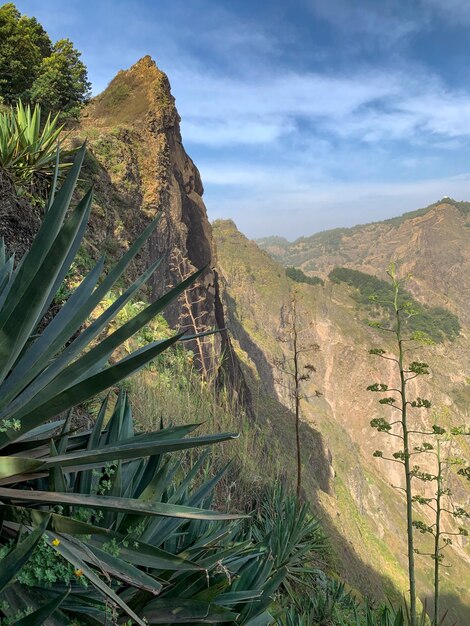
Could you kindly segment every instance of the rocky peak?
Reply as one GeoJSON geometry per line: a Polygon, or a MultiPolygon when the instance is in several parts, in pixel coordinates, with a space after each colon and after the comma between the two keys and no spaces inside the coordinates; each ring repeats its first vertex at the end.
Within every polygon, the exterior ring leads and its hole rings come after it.
{"type": "MultiPolygon", "coordinates": [[[[174,305],[167,313],[170,324],[200,332],[215,327],[225,327],[224,308],[221,300],[212,230],[202,197],[203,187],[199,172],[183,147],[179,124],[180,120],[167,76],[160,70],[150,56],[145,56],[127,70],[121,70],[102,93],[92,100],[85,110],[79,131],[80,140],[87,137],[93,159],[89,174],[95,184],[97,207],[93,214],[92,245],[98,249],[111,240],[121,252],[158,212],[163,213],[158,228],[141,260],[141,269],[163,255],[167,257],[164,267],[151,286],[153,295],[157,295],[204,265],[208,267],[199,282],[188,291],[185,300],[174,305]]],[[[241,376],[228,336],[223,333],[215,337],[216,352],[225,354],[231,380],[238,385],[241,376]]],[[[200,363],[210,356],[198,348],[200,363]]],[[[208,351],[214,350],[207,342],[208,351]]]]}
{"type": "Polygon", "coordinates": [[[127,70],[120,70],[105,90],[92,101],[85,112],[83,119],[85,123],[89,121],[94,127],[114,127],[118,125],[125,125],[155,133],[168,129],[174,129],[180,139],[179,130],[180,117],[177,112],[169,81],[165,73],[160,70],[153,59],[148,54],[127,70]]]}

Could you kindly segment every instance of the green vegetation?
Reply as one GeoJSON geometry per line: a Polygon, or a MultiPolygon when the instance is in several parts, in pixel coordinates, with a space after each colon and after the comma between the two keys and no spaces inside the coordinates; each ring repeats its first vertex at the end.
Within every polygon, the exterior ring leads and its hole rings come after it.
{"type": "Polygon", "coordinates": [[[112,109],[119,107],[128,97],[131,91],[129,85],[122,83],[117,82],[109,86],[107,93],[107,100],[108,106],[112,109]]]}
{"type": "Polygon", "coordinates": [[[265,237],[254,240],[259,246],[263,248],[273,246],[278,246],[282,248],[289,247],[290,243],[286,238],[279,236],[269,236],[265,237]]]}
{"type": "Polygon", "coordinates": [[[293,267],[287,267],[285,271],[286,271],[286,276],[298,283],[304,283],[312,285],[324,285],[324,280],[317,276],[307,276],[301,269],[293,267]]]}
{"type": "MultiPolygon", "coordinates": [[[[332,282],[348,284],[357,290],[352,297],[360,304],[366,306],[370,314],[374,313],[379,317],[385,315],[389,317],[393,315],[394,289],[392,284],[369,274],[360,271],[342,267],[337,267],[329,273],[329,278],[332,282]]],[[[436,343],[448,340],[453,341],[460,333],[460,324],[457,316],[449,311],[441,307],[429,307],[418,302],[400,286],[399,296],[400,302],[413,310],[414,314],[404,321],[405,326],[410,332],[425,333],[436,343]]]]}
{"type": "Polygon", "coordinates": [[[68,39],[62,39],[53,44],[43,27],[36,20],[20,13],[12,2],[0,6],[0,101],[12,106],[19,100],[41,104],[46,112],[60,112],[64,119],[77,116],[81,106],[89,96],[90,88],[86,67],[80,59],[80,54],[68,39]]]}
{"type": "MultiPolygon", "coordinates": [[[[398,487],[405,492],[406,502],[408,572],[410,609],[410,626],[417,626],[417,600],[420,594],[416,583],[415,554],[423,554],[431,557],[434,564],[434,603],[433,626],[441,624],[440,605],[440,565],[444,557],[444,551],[452,542],[451,536],[468,536],[468,531],[462,526],[450,529],[443,526],[443,516],[447,515],[456,520],[470,518],[466,510],[453,504],[451,491],[445,482],[446,469],[452,465],[463,465],[464,461],[451,457],[449,449],[445,459],[443,448],[445,444],[441,438],[447,431],[435,421],[431,426],[421,419],[411,420],[416,411],[422,412],[431,408],[431,401],[422,397],[410,398],[409,383],[419,377],[429,375],[429,364],[414,360],[407,364],[408,354],[417,341],[430,342],[421,334],[406,332],[404,322],[418,315],[412,303],[402,298],[404,280],[397,277],[395,265],[391,264],[387,273],[391,277],[392,300],[381,292],[376,301],[391,307],[394,315],[390,325],[373,324],[379,329],[393,334],[396,342],[396,354],[392,354],[380,347],[371,349],[369,353],[393,364],[396,374],[396,381],[390,385],[378,381],[367,387],[369,391],[385,395],[379,401],[380,405],[392,409],[391,416],[374,418],[371,422],[372,428],[397,440],[398,450],[375,450],[374,456],[402,466],[405,487],[398,487]],[[414,528],[433,537],[433,549],[419,550],[415,547],[414,528]],[[415,486],[417,480],[423,483],[435,483],[435,492],[432,496],[423,488],[420,492],[415,486]],[[417,456],[424,456],[430,459],[424,469],[417,464],[417,456]],[[415,505],[421,505],[422,520],[416,517],[413,509],[415,505]],[[431,522],[427,521],[425,514],[431,515],[431,522]]],[[[451,435],[470,434],[463,427],[451,429],[451,435]]]]}
{"type": "Polygon", "coordinates": [[[325,252],[336,252],[340,247],[343,237],[349,234],[358,227],[352,228],[337,228],[325,231],[322,231],[310,237],[302,237],[293,242],[296,244],[300,244],[303,248],[307,244],[314,243],[320,245],[325,252]]]}
{"type": "MultiPolygon", "coordinates": [[[[90,192],[69,212],[69,207],[84,157],[83,147],[79,152],[66,180],[52,202],[32,247],[17,271],[13,271],[13,257],[8,258],[3,247],[0,252],[1,289],[0,294],[0,363],[0,444],[3,455],[0,460],[3,523],[0,542],[11,549],[0,564],[0,577],[13,588],[4,598],[14,615],[22,608],[13,600],[17,596],[35,609],[37,602],[25,589],[14,591],[21,568],[34,553],[36,541],[15,560],[18,548],[13,547],[22,525],[31,530],[40,529],[38,541],[43,537],[72,567],[77,578],[85,577],[96,592],[95,609],[104,612],[104,602],[110,602],[140,624],[144,622],[117,592],[124,590],[112,581],[124,579],[124,586],[158,593],[163,585],[138,567],[148,566],[148,556],[142,546],[137,556],[135,545],[128,547],[132,555],[122,560],[101,550],[99,539],[112,527],[119,543],[126,542],[131,528],[143,514],[149,523],[162,518],[218,521],[240,517],[197,508],[206,500],[207,490],[198,498],[188,496],[183,507],[180,500],[188,491],[181,487],[176,498],[167,498],[164,488],[160,500],[148,502],[141,495],[161,484],[161,454],[211,444],[233,438],[230,434],[185,438],[198,426],[193,424],[176,430],[169,428],[134,437],[130,411],[122,398],[104,435],[102,429],[106,404],[102,408],[93,431],[77,436],[70,432],[73,407],[118,382],[151,361],[179,339],[179,335],[153,342],[108,366],[109,357],[130,337],[142,328],[168,303],[179,295],[201,272],[197,272],[160,299],[142,310],[109,335],[99,340],[102,331],[152,274],[160,262],[155,264],[83,330],[83,324],[123,272],[155,228],[155,220],[135,242],[124,256],[98,285],[104,261],[99,261],[76,288],[39,337],[35,332],[67,273],[81,242],[90,211],[92,196],[90,192]],[[94,493],[94,466],[106,474],[106,482],[100,481],[94,493]],[[67,419],[49,421],[68,411],[67,419]],[[92,510],[86,521],[80,512],[92,510]],[[80,539],[81,534],[89,536],[85,545],[80,539]]],[[[201,570],[204,587],[208,567],[150,550],[150,555],[166,560],[166,570],[201,570]]],[[[78,602],[72,610],[87,613],[86,604],[78,602]]],[[[30,583],[39,582],[30,574],[30,583]]],[[[265,569],[265,581],[271,570],[265,569]]]]}

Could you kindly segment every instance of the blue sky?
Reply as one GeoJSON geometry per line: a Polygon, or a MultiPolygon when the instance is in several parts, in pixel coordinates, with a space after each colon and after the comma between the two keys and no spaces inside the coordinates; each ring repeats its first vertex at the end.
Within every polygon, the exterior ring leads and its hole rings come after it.
{"type": "Polygon", "coordinates": [[[326,229],[382,219],[424,206],[446,195],[462,200],[470,200],[470,74],[469,70],[470,0],[215,0],[26,0],[15,3],[22,12],[36,16],[53,38],[70,37],[82,52],[95,93],[100,92],[120,69],[125,69],[148,53],[168,75],[181,117],[184,145],[202,173],[209,218],[231,217],[249,237],[277,234],[292,238],[326,229]]]}

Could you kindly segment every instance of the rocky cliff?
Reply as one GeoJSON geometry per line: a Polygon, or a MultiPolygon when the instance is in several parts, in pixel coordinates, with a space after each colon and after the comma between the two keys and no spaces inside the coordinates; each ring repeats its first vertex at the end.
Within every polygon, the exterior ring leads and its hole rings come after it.
{"type": "MultiPolygon", "coordinates": [[[[150,299],[203,266],[208,266],[202,277],[179,303],[175,303],[166,313],[171,325],[201,331],[213,328],[224,328],[225,322],[216,266],[216,256],[211,227],[203,200],[203,187],[198,170],[183,147],[179,124],[180,120],[168,79],[151,58],[147,55],[129,69],[118,73],[102,94],[93,99],[84,111],[79,127],[72,132],[73,143],[78,144],[86,138],[90,153],[85,166],[86,184],[94,183],[95,203],[89,231],[87,255],[95,256],[103,250],[112,258],[120,254],[154,216],[161,212],[161,218],[155,233],[133,269],[139,271],[161,256],[166,257],[151,284],[150,299]]],[[[213,363],[210,353],[225,354],[224,371],[236,389],[244,389],[228,335],[223,331],[212,340],[193,346],[202,369],[209,374],[213,363]]]]}

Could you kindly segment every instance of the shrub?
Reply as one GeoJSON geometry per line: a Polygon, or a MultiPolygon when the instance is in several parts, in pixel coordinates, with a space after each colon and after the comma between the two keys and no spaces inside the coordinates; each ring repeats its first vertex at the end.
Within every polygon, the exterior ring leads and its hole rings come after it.
{"type": "Polygon", "coordinates": [[[316,284],[324,285],[324,280],[317,276],[309,276],[304,273],[301,269],[293,267],[287,267],[285,271],[287,277],[299,283],[304,283],[312,285],[318,285],[316,284]]]}
{"type": "MultiPolygon", "coordinates": [[[[353,297],[357,302],[370,308],[375,306],[380,313],[389,317],[393,312],[393,287],[391,283],[360,271],[338,266],[329,273],[329,279],[335,283],[344,283],[357,289],[353,297]]],[[[447,340],[453,340],[460,335],[460,325],[458,317],[449,311],[441,307],[429,307],[418,302],[407,292],[400,287],[399,295],[401,302],[406,301],[416,314],[411,317],[406,321],[407,327],[410,332],[425,332],[434,342],[438,343],[447,340]]]]}

